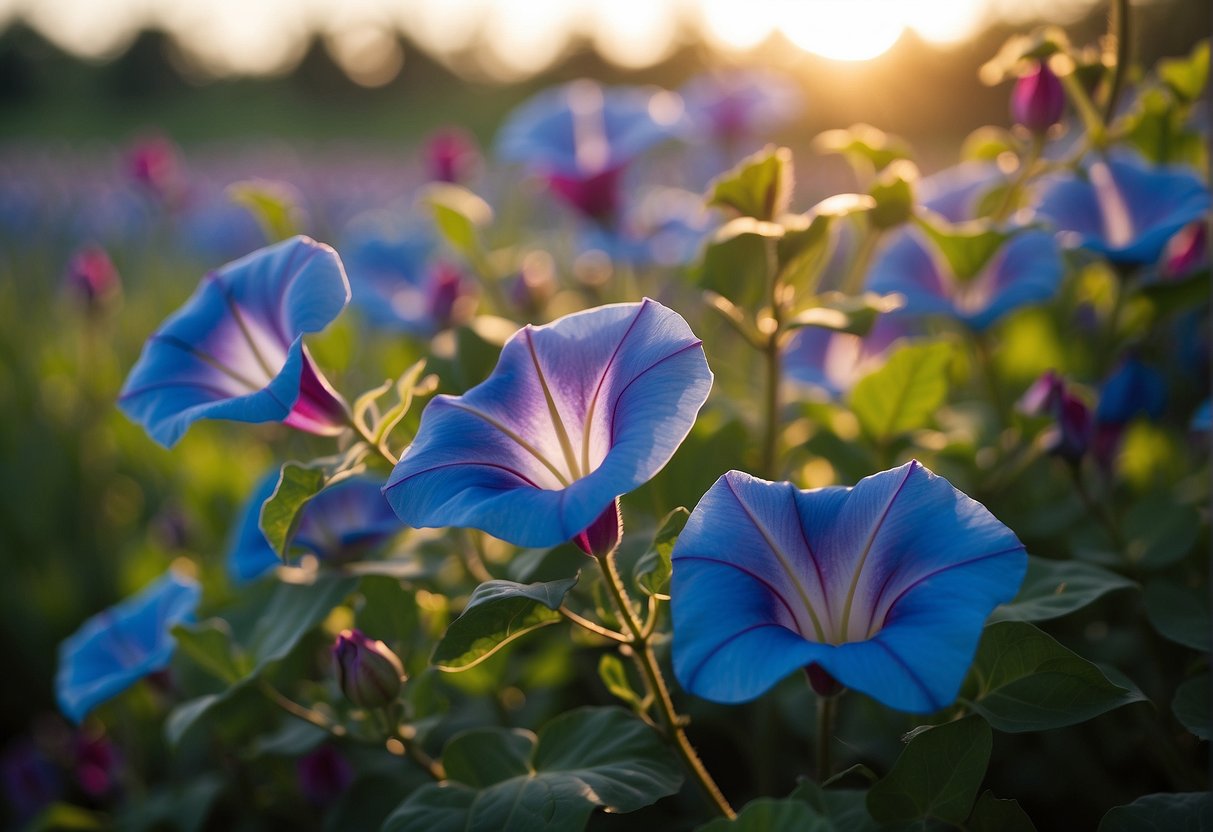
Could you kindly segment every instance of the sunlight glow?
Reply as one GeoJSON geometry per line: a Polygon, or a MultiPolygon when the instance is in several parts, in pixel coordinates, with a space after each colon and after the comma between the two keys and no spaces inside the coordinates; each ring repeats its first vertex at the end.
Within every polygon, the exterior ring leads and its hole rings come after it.
{"type": "Polygon", "coordinates": [[[905,29],[898,0],[813,0],[813,2],[789,2],[780,5],[779,29],[797,46],[806,51],[837,60],[855,61],[873,58],[888,50],[897,40],[905,29]]]}

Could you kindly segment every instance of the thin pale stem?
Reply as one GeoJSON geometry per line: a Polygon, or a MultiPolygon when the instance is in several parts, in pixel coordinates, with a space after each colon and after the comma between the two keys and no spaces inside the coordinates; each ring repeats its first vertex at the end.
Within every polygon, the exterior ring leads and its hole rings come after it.
{"type": "Polygon", "coordinates": [[[1104,103],[1103,118],[1105,123],[1110,125],[1115,115],[1116,107],[1128,66],[1131,43],[1130,12],[1130,0],[1112,0],[1109,22],[1109,36],[1114,39],[1116,52],[1112,74],[1109,84],[1107,98],[1104,103]]]}
{"type": "Polygon", "coordinates": [[[324,714],[320,712],[296,702],[283,694],[264,679],[259,679],[258,684],[259,689],[268,699],[287,713],[295,717],[327,732],[331,735],[338,738],[344,738],[348,733],[344,727],[336,723],[324,714]]]}
{"type": "Polygon", "coordinates": [[[766,245],[770,313],[771,317],[763,331],[767,339],[763,349],[766,373],[765,382],[765,416],[762,452],[762,475],[771,480],[777,479],[779,472],[779,454],[778,443],[780,431],[780,391],[782,371],[782,348],[783,310],[782,283],[779,278],[777,256],[774,240],[768,240],[766,245]]]}
{"type": "Polygon", "coordinates": [[[415,742],[416,732],[411,726],[400,726],[396,725],[391,733],[393,737],[402,745],[406,756],[421,768],[436,781],[441,782],[447,779],[445,769],[441,762],[431,757],[415,742]]]}
{"type": "Polygon", "coordinates": [[[586,630],[622,644],[630,644],[632,640],[629,636],[598,624],[584,617],[572,610],[566,605],[562,605],[558,610],[561,615],[586,630]]]}
{"type": "Polygon", "coordinates": [[[727,818],[735,818],[736,814],[700,759],[685,733],[684,726],[685,719],[678,714],[653,649],[630,605],[623,582],[614,563],[614,552],[597,557],[609,593],[621,618],[632,637],[630,648],[651,692],[662,719],[667,735],[690,775],[695,779],[718,813],[727,818]]]}

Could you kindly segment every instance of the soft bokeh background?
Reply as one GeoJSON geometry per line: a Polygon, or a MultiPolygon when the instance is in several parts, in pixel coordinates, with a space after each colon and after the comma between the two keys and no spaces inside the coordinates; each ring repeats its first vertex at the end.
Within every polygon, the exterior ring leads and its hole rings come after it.
{"type": "MultiPolygon", "coordinates": [[[[771,139],[794,147],[804,204],[848,185],[844,164],[808,152],[813,135],[864,121],[908,139],[927,172],[951,164],[965,135],[982,124],[1007,124],[1007,88],[983,86],[977,71],[1009,35],[1043,19],[1066,26],[1074,41],[1093,41],[1106,27],[1106,9],[1091,0],[800,0],[442,0],[438,2],[290,0],[0,0],[0,410],[0,601],[6,620],[0,645],[5,659],[0,745],[53,712],[52,683],[57,643],[86,617],[147,582],[175,558],[188,558],[205,571],[220,572],[227,526],[253,484],[273,463],[266,439],[312,448],[279,428],[200,424],[171,456],[113,409],[115,394],[147,334],[191,289],[202,271],[224,261],[222,246],[176,251],[148,208],[107,191],[133,141],[163,135],[180,146],[191,177],[217,191],[234,180],[261,175],[290,183],[305,193],[384,203],[407,194],[421,182],[415,150],[435,130],[456,124],[491,152],[493,133],[510,109],[544,86],[579,77],[676,87],[703,70],[762,65],[785,73],[804,93],[802,116],[771,139]],[[61,277],[82,231],[63,219],[81,182],[97,184],[90,230],[121,241],[110,249],[125,286],[122,304],[103,315],[88,315],[61,292],[61,277]]],[[[1136,5],[1134,48],[1141,63],[1184,53],[1210,28],[1210,6],[1199,0],[1153,0],[1136,5]]],[[[355,363],[357,334],[347,324],[316,345],[317,357],[339,377],[355,363]]],[[[234,232],[219,219],[214,234],[230,246],[234,232]]]]}

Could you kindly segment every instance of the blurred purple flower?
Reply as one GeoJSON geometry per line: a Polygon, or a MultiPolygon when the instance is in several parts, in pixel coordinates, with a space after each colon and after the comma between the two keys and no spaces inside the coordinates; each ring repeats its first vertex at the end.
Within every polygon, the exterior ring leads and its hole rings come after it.
{"type": "Polygon", "coordinates": [[[1112,469],[1128,424],[1141,415],[1156,421],[1166,408],[1167,394],[1165,381],[1157,371],[1131,356],[1123,360],[1102,385],[1094,417],[1093,453],[1098,463],[1106,470],[1112,469]]]}
{"type": "Polygon", "coordinates": [[[98,705],[122,692],[144,677],[167,666],[177,645],[170,632],[174,625],[192,620],[201,596],[201,588],[194,579],[170,571],[137,594],[90,618],[60,645],[58,670],[55,683],[57,699],[62,712],[77,724],[98,705]]]}
{"type": "Polygon", "coordinates": [[[305,798],[314,805],[323,807],[333,803],[350,787],[355,777],[355,770],[347,758],[331,744],[326,744],[298,758],[296,765],[297,776],[300,790],[305,798]]]}
{"type": "Polygon", "coordinates": [[[1059,176],[1046,183],[1036,212],[1061,231],[1068,245],[1084,248],[1122,265],[1145,265],[1157,261],[1167,243],[1179,230],[1192,223],[1203,220],[1210,207],[1209,191],[1202,180],[1191,170],[1177,166],[1151,166],[1136,156],[1123,154],[1091,161],[1080,175],[1059,176]]]}
{"type": "Polygon", "coordinates": [[[452,127],[443,129],[432,135],[425,143],[422,153],[431,180],[460,184],[468,181],[480,166],[482,161],[479,150],[474,139],[465,131],[452,127]]]}
{"type": "Polygon", "coordinates": [[[1073,394],[1062,377],[1050,369],[1033,383],[1017,403],[1017,410],[1029,416],[1044,416],[1050,418],[1052,423],[1043,436],[1043,448],[1049,453],[1074,463],[1078,462],[1087,452],[1093,441],[1093,424],[1091,411],[1084,401],[1073,394]]]}
{"type": "Polygon", "coordinates": [[[26,737],[9,743],[0,757],[0,778],[6,803],[11,809],[15,819],[19,824],[27,822],[64,794],[63,778],[57,766],[32,738],[26,737]]]}
{"type": "Polygon", "coordinates": [[[864,376],[881,366],[894,342],[909,333],[905,322],[883,314],[867,335],[862,336],[815,327],[805,327],[797,331],[785,349],[784,355],[787,375],[790,380],[823,391],[834,399],[844,395],[864,376]]]}
{"type": "Polygon", "coordinates": [[[1160,272],[1163,279],[1175,280],[1188,276],[1202,267],[1209,267],[1209,258],[1207,244],[1207,224],[1203,220],[1185,227],[1172,237],[1165,248],[1160,272]]]}
{"type": "Polygon", "coordinates": [[[120,408],[161,444],[172,447],[195,420],[211,418],[250,422],[281,421],[302,431],[331,436],[345,429],[346,405],[321,375],[303,344],[303,334],[322,330],[342,311],[349,299],[350,287],[336,251],[305,237],[296,237],[255,252],[206,276],[190,299],[150,337],[125,383],[119,401],[120,408]]]}
{"type": "Polygon", "coordinates": [[[803,110],[803,94],[791,77],[765,69],[731,69],[697,76],[684,85],[681,92],[692,127],[689,133],[693,138],[709,138],[717,142],[735,147],[744,140],[753,138],[766,139],[771,133],[798,118],[803,110]]]}
{"type": "Polygon", "coordinates": [[[459,397],[438,396],[427,405],[412,445],[405,451],[383,492],[405,524],[416,527],[474,527],[521,546],[542,547],[572,540],[614,507],[615,499],[649,480],[663,468],[689,431],[713,381],[700,342],[679,314],[647,298],[642,303],[610,305],[572,314],[540,327],[527,326],[509,339],[490,378],[459,397]]]}
{"type": "Polygon", "coordinates": [[[122,758],[116,747],[103,732],[83,730],[74,738],[75,777],[82,791],[92,800],[101,800],[112,794],[118,788],[122,765],[122,758]]]}
{"type": "Polygon", "coordinates": [[[124,162],[126,172],[129,178],[154,198],[171,207],[176,206],[185,194],[186,184],[185,168],[178,147],[164,136],[150,135],[135,141],[126,152],[124,162]]]}
{"type": "MultiPolygon", "coordinates": [[[[305,505],[301,512],[291,545],[313,555],[323,564],[339,564],[358,559],[404,528],[381,492],[382,482],[359,477],[346,480],[325,489],[305,505]]],[[[227,558],[228,573],[235,582],[243,583],[261,576],[282,563],[260,529],[261,506],[273,493],[278,481],[278,472],[274,471],[261,480],[245,507],[243,516],[233,535],[227,558]]]]}
{"type": "Polygon", "coordinates": [[[89,245],[77,251],[71,258],[64,276],[64,284],[66,291],[88,311],[94,313],[113,303],[121,295],[121,282],[118,273],[106,251],[99,246],[89,245]]]}
{"type": "Polygon", "coordinates": [[[655,266],[672,267],[684,265],[695,259],[707,237],[718,223],[717,215],[704,207],[702,195],[675,189],[658,189],[648,193],[633,205],[625,202],[618,222],[612,225],[588,224],[579,231],[582,250],[602,250],[614,262],[639,267],[655,266]]]}
{"type": "Polygon", "coordinates": [[[973,658],[983,625],[993,608],[1015,596],[1027,568],[1026,551],[1015,535],[983,507],[914,461],[861,480],[854,488],[832,487],[801,491],[788,482],[771,483],[734,470],[721,477],[700,501],[674,547],[671,592],[674,672],[685,690],[723,704],[746,701],[761,695],[794,669],[817,667],[818,682],[834,680],[900,711],[928,713],[952,704],[973,658]]]}

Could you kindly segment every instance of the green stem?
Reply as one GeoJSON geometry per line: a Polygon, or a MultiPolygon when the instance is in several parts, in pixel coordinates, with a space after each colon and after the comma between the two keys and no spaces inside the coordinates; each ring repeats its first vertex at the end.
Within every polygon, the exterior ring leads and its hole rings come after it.
{"type": "Polygon", "coordinates": [[[1103,122],[1109,126],[1114,118],[1117,101],[1122,88],[1129,61],[1131,35],[1130,20],[1130,0],[1112,0],[1109,21],[1109,36],[1115,40],[1116,55],[1103,112],[1103,122]]]}
{"type": "Polygon", "coordinates": [[[818,696],[817,703],[817,728],[816,771],[819,783],[824,783],[832,775],[831,744],[835,724],[838,695],[832,696],[818,696]]]}
{"type": "Polygon", "coordinates": [[[782,373],[783,285],[779,278],[776,245],[773,239],[767,241],[767,266],[769,290],[770,319],[762,329],[766,339],[763,349],[765,364],[765,413],[763,437],[761,470],[768,479],[777,479],[779,474],[779,453],[778,444],[780,429],[780,390],[782,373]]]}
{"type": "Polygon", "coordinates": [[[1010,213],[1015,204],[1017,196],[1031,179],[1044,148],[1046,141],[1046,135],[1038,133],[1033,135],[1027,155],[1021,161],[1021,165],[1014,179],[1005,192],[999,207],[991,217],[996,223],[1005,219],[1010,213]]]}
{"type": "Polygon", "coordinates": [[[678,715],[655,654],[641,623],[634,614],[616,565],[613,551],[597,557],[608,591],[619,615],[631,637],[631,652],[653,695],[667,734],[688,773],[694,778],[719,814],[732,820],[736,814],[696,753],[683,728],[685,719],[678,715]]]}

